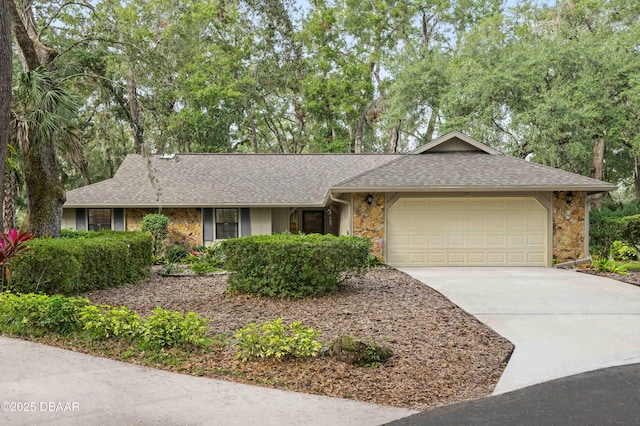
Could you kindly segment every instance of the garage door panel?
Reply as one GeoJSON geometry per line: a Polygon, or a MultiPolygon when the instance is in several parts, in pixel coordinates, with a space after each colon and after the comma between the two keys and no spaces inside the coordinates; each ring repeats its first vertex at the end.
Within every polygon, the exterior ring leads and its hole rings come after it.
{"type": "Polygon", "coordinates": [[[427,252],[427,264],[442,264],[446,262],[446,252],[427,252]]]}
{"type": "Polygon", "coordinates": [[[468,236],[468,247],[481,247],[481,248],[485,247],[486,243],[486,236],[484,235],[471,234],[469,235],[468,236]]]}
{"type": "Polygon", "coordinates": [[[525,265],[545,266],[547,261],[548,239],[548,215],[546,209],[533,198],[512,198],[400,199],[388,210],[388,258],[390,263],[398,266],[417,265],[481,265],[492,266],[525,265]]]}
{"type": "Polygon", "coordinates": [[[445,236],[441,234],[436,234],[438,235],[429,235],[428,238],[428,246],[432,248],[443,247],[447,244],[445,244],[446,238],[445,236]]]}

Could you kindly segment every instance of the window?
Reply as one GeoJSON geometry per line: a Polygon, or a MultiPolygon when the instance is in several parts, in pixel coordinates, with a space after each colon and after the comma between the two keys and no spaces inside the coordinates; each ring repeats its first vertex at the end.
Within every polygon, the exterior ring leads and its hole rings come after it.
{"type": "Polygon", "coordinates": [[[308,211],[303,211],[303,233],[308,234],[314,233],[323,234],[324,232],[324,214],[323,210],[310,210],[308,211]]]}
{"type": "Polygon", "coordinates": [[[88,229],[93,231],[106,230],[111,230],[111,209],[88,209],[88,229]]]}
{"type": "Polygon", "coordinates": [[[238,237],[238,209],[216,209],[215,211],[216,239],[221,239],[234,238],[238,237]]]}

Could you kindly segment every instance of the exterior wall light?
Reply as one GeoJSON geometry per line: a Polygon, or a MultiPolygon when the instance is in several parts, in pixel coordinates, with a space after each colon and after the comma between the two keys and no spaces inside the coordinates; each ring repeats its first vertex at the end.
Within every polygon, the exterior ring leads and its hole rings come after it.
{"type": "Polygon", "coordinates": [[[371,206],[371,205],[373,201],[373,196],[374,195],[370,194],[368,196],[367,194],[366,200],[368,205],[371,206]]]}
{"type": "Polygon", "coordinates": [[[567,204],[571,204],[573,200],[573,195],[572,191],[568,191],[566,195],[566,202],[567,204]]]}

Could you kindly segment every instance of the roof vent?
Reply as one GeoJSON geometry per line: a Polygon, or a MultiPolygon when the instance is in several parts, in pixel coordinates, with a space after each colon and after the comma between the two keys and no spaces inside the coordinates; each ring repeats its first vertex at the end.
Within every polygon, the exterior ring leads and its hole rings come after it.
{"type": "Polygon", "coordinates": [[[175,153],[168,154],[170,153],[165,153],[160,156],[160,159],[164,159],[168,160],[173,159],[177,156],[176,155],[175,153]]]}

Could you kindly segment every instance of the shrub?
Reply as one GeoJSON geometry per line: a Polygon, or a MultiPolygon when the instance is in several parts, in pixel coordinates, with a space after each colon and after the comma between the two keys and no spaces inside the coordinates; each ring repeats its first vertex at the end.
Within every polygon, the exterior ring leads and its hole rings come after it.
{"type": "Polygon", "coordinates": [[[151,263],[151,238],[146,234],[139,232],[107,231],[94,232],[84,231],[59,239],[35,239],[28,242],[30,249],[20,257],[11,260],[10,265],[13,271],[11,287],[14,291],[26,293],[33,292],[43,292],[49,294],[60,294],[71,295],[86,291],[110,287],[136,282],[144,277],[151,263]]]}
{"type": "Polygon", "coordinates": [[[7,284],[10,280],[11,271],[9,267],[9,261],[14,258],[19,257],[27,248],[26,242],[34,238],[34,235],[25,232],[19,233],[17,229],[13,228],[5,233],[0,234],[0,269],[1,280],[0,291],[4,291],[6,282],[7,284]]]}
{"type": "Polygon", "coordinates": [[[194,249],[190,252],[185,261],[189,264],[193,272],[199,275],[213,272],[221,270],[224,266],[225,262],[224,254],[219,245],[215,245],[207,248],[202,247],[197,249],[194,249]]]}
{"type": "Polygon", "coordinates": [[[350,274],[360,272],[367,266],[371,242],[367,239],[356,237],[338,237],[330,235],[300,235],[280,234],[271,236],[254,236],[225,240],[221,245],[226,258],[225,268],[233,272],[228,279],[228,290],[232,292],[249,293],[265,296],[273,296],[291,298],[312,297],[337,290],[338,286],[349,278],[350,274]]]}
{"type": "Polygon", "coordinates": [[[236,352],[236,357],[244,361],[255,358],[264,358],[273,357],[277,359],[288,356],[299,357],[315,357],[323,345],[314,339],[320,337],[321,331],[311,328],[305,328],[299,320],[287,326],[283,325],[281,317],[259,326],[252,322],[244,328],[240,329],[235,333],[238,348],[236,352]]]}
{"type": "Polygon", "coordinates": [[[352,336],[340,336],[330,345],[329,354],[339,360],[357,366],[362,366],[377,367],[380,362],[385,362],[393,356],[393,351],[374,342],[352,336]]]}
{"type": "Polygon", "coordinates": [[[159,256],[161,251],[162,241],[167,237],[168,233],[169,218],[162,214],[148,214],[143,217],[141,224],[141,231],[148,232],[151,234],[153,241],[153,252],[154,256],[159,256]]]}
{"type": "Polygon", "coordinates": [[[206,346],[208,342],[208,331],[207,320],[190,311],[185,316],[178,312],[167,311],[161,308],[157,308],[152,311],[152,315],[146,318],[142,324],[140,330],[144,346],[154,349],[158,349],[166,347],[175,347],[183,345],[206,346]]]}
{"type": "Polygon", "coordinates": [[[188,249],[182,246],[175,245],[170,247],[165,250],[165,258],[168,263],[178,263],[182,262],[189,256],[190,252],[188,249]]]}
{"type": "Polygon", "coordinates": [[[133,339],[139,335],[141,322],[140,316],[126,307],[113,308],[107,305],[90,305],[83,308],[80,314],[80,318],[83,325],[83,328],[92,339],[104,339],[112,337],[133,339]]]}
{"type": "Polygon", "coordinates": [[[23,294],[19,295],[3,292],[0,296],[0,330],[21,335],[30,334],[41,334],[45,332],[52,332],[60,334],[67,334],[82,329],[81,310],[91,302],[85,299],[67,298],[60,296],[49,296],[37,294],[23,294]]]}
{"type": "Polygon", "coordinates": [[[628,275],[628,265],[624,264],[619,264],[615,261],[604,258],[600,259],[596,259],[592,260],[592,266],[596,272],[607,272],[619,274],[624,275],[628,275]]]}
{"type": "Polygon", "coordinates": [[[610,249],[610,253],[612,258],[618,260],[634,260],[638,258],[638,251],[637,249],[626,244],[620,240],[616,240],[611,244],[610,249]]]}

